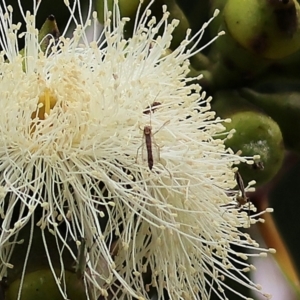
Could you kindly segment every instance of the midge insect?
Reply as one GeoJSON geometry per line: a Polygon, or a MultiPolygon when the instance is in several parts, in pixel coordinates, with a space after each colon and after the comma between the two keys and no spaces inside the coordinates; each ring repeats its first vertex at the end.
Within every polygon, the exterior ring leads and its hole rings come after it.
{"type": "Polygon", "coordinates": [[[239,208],[240,208],[246,204],[248,203],[248,215],[250,219],[250,209],[251,203],[249,199],[246,195],[245,189],[244,182],[239,172],[237,170],[235,173],[235,179],[237,183],[239,189],[241,193],[241,195],[237,195],[236,198],[237,204],[239,208]]]}
{"type": "Polygon", "coordinates": [[[149,169],[152,170],[153,166],[153,161],[152,144],[152,127],[150,126],[145,126],[143,131],[145,139],[146,147],[147,150],[148,164],[149,169]]]}
{"type": "MultiPolygon", "coordinates": [[[[152,170],[154,163],[153,153],[153,149],[152,145],[155,145],[158,149],[159,151],[159,147],[154,141],[153,137],[162,127],[166,125],[170,121],[165,122],[160,128],[153,133],[152,134],[151,118],[151,114],[150,116],[150,125],[148,125],[144,126],[143,131],[143,136],[145,140],[146,149],[147,153],[147,161],[149,169],[150,170],[152,170]]],[[[149,114],[154,112],[161,104],[162,103],[158,102],[155,101],[145,109],[143,112],[145,114],[149,114]]],[[[143,145],[143,144],[138,148],[137,153],[137,155],[139,150],[143,145]]]]}
{"type": "MultiPolygon", "coordinates": [[[[250,215],[251,203],[249,199],[246,194],[243,178],[237,170],[235,173],[235,180],[237,184],[238,188],[238,190],[231,189],[229,190],[225,190],[226,195],[230,197],[235,197],[236,204],[236,208],[238,208],[241,210],[242,210],[244,205],[249,204],[248,211],[249,221],[250,219],[250,215]]],[[[225,204],[224,207],[228,206],[228,205],[232,206],[229,204],[225,204]]]]}
{"type": "MultiPolygon", "coordinates": [[[[147,161],[149,169],[152,170],[154,164],[153,153],[153,149],[152,145],[154,144],[157,147],[158,151],[158,157],[159,155],[159,147],[155,142],[153,139],[153,136],[164,126],[168,123],[170,122],[168,121],[167,121],[154,133],[152,133],[152,127],[153,126],[149,125],[144,126],[143,132],[143,136],[144,136],[147,154],[147,161]]],[[[139,152],[139,149],[144,145],[141,145],[138,149],[139,152]]]]}
{"type": "Polygon", "coordinates": [[[241,196],[237,196],[237,201],[240,208],[242,206],[249,202],[249,198],[246,195],[244,184],[243,180],[239,172],[237,170],[235,173],[235,179],[239,188],[240,192],[241,192],[241,196]]]}

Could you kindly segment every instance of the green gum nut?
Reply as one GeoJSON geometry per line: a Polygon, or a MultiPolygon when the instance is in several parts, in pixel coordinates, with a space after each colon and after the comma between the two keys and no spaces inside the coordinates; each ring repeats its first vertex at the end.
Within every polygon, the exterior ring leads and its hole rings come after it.
{"type": "Polygon", "coordinates": [[[228,33],[242,46],[249,51],[259,56],[270,59],[281,59],[297,51],[300,47],[300,8],[299,3],[295,0],[228,0],[224,10],[224,19],[228,29],[228,33]]]}
{"type": "Polygon", "coordinates": [[[280,128],[274,120],[249,103],[234,91],[220,91],[213,96],[212,107],[221,118],[230,118],[232,122],[224,124],[226,131],[235,130],[235,133],[230,138],[225,141],[226,146],[230,148],[235,152],[242,151],[242,156],[260,156],[254,159],[254,164],[239,164],[239,170],[245,182],[255,180],[258,186],[268,182],[277,174],[283,162],[284,154],[283,140],[280,128]]]}
{"type": "MultiPolygon", "coordinates": [[[[66,299],[60,292],[50,269],[42,269],[25,275],[22,287],[22,300],[60,300],[66,299]]],[[[68,299],[81,300],[86,300],[87,298],[84,285],[82,281],[77,278],[76,274],[68,271],[64,272],[66,288],[66,292],[68,296],[68,299]]],[[[5,294],[5,300],[14,300],[18,299],[18,295],[20,283],[20,278],[10,284],[5,294]]],[[[56,274],[60,274],[59,270],[56,270],[56,274]]]]}

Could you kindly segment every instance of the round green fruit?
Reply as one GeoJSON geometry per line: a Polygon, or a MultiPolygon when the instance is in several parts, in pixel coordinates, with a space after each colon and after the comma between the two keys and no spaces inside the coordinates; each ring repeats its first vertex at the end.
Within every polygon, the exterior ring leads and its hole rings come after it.
{"type": "Polygon", "coordinates": [[[300,8],[299,3],[295,0],[279,1],[281,0],[228,0],[224,9],[223,16],[228,29],[228,33],[241,45],[248,50],[257,55],[269,59],[281,59],[295,52],[300,49],[300,8]]]}
{"type": "Polygon", "coordinates": [[[242,156],[250,156],[259,155],[260,157],[253,165],[243,164],[239,165],[239,170],[245,182],[255,180],[258,186],[269,181],[274,177],[279,170],[283,162],[284,154],[283,138],[280,128],[274,120],[266,115],[256,111],[239,111],[230,116],[231,120],[231,123],[225,125],[228,130],[235,129],[236,131],[231,139],[226,140],[226,146],[229,147],[235,151],[242,150],[242,156]]]}
{"type": "Polygon", "coordinates": [[[239,170],[246,184],[253,179],[257,182],[257,186],[268,182],[277,174],[283,162],[285,147],[284,149],[283,138],[281,130],[277,123],[270,117],[259,109],[259,108],[248,101],[235,90],[224,90],[215,93],[213,97],[212,108],[222,119],[231,118],[231,123],[223,123],[227,131],[234,129],[236,131],[231,138],[225,140],[225,144],[235,152],[242,151],[242,156],[247,156],[252,157],[257,155],[261,158],[255,160],[255,164],[239,164],[239,170]]]}

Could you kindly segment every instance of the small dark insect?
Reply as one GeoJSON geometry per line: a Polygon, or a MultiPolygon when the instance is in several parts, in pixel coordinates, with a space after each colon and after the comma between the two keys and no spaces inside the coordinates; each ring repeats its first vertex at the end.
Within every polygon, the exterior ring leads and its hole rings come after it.
{"type": "MultiPolygon", "coordinates": [[[[147,161],[149,169],[152,170],[154,162],[153,151],[153,144],[159,149],[158,145],[154,141],[153,137],[163,126],[169,122],[170,121],[165,122],[155,133],[152,132],[151,119],[151,114],[155,112],[155,111],[161,104],[161,102],[155,101],[151,104],[152,105],[147,106],[145,110],[144,109],[143,114],[150,114],[150,125],[148,125],[144,126],[143,131],[143,137],[145,140],[146,149],[147,155],[147,161]]],[[[139,147],[137,153],[139,150],[143,145],[139,147]]]]}
{"type": "Polygon", "coordinates": [[[153,149],[153,144],[157,149],[158,153],[157,156],[158,158],[157,159],[159,160],[159,147],[155,142],[153,136],[164,126],[168,123],[170,122],[168,121],[167,121],[157,130],[153,133],[152,131],[152,127],[153,126],[149,125],[144,126],[143,133],[143,138],[145,139],[142,145],[138,148],[137,153],[137,157],[138,155],[139,149],[143,146],[144,142],[146,146],[147,157],[147,161],[149,169],[152,170],[154,164],[153,149]]]}
{"type": "Polygon", "coordinates": [[[152,144],[152,127],[148,125],[149,126],[145,126],[143,131],[145,139],[146,146],[147,152],[147,156],[148,166],[151,171],[153,167],[153,161],[152,144]]]}
{"type": "Polygon", "coordinates": [[[235,174],[235,179],[239,188],[239,189],[241,193],[242,194],[237,196],[237,201],[240,208],[242,206],[249,202],[249,198],[246,195],[244,184],[243,180],[239,172],[237,171],[235,174]]]}
{"type": "Polygon", "coordinates": [[[147,106],[145,110],[142,112],[145,114],[149,114],[154,112],[158,107],[159,106],[162,104],[159,102],[154,101],[151,105],[147,106]]]}
{"type": "Polygon", "coordinates": [[[235,174],[235,179],[239,188],[241,195],[238,195],[236,196],[237,206],[240,208],[246,204],[248,203],[248,211],[249,221],[250,219],[250,207],[251,203],[249,199],[246,194],[243,180],[239,172],[237,170],[235,174]]]}

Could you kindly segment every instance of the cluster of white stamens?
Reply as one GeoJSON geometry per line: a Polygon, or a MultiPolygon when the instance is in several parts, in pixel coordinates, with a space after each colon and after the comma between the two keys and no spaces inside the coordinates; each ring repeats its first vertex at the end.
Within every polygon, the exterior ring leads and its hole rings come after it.
{"type": "MultiPolygon", "coordinates": [[[[215,137],[224,129],[222,122],[210,109],[210,100],[199,86],[186,77],[189,71],[188,58],[197,51],[185,51],[192,41],[198,44],[204,28],[193,37],[188,37],[173,53],[168,50],[177,21],[169,22],[166,6],[162,20],[157,22],[148,11],[138,17],[132,39],[123,39],[123,30],[126,20],[119,17],[117,4],[115,4],[112,22],[109,18],[111,14],[106,10],[106,21],[102,35],[89,42],[85,32],[87,27],[96,26],[96,14],[92,14],[92,21],[76,21],[73,13],[74,9],[70,8],[71,18],[77,25],[73,38],[69,39],[63,34],[58,43],[50,42],[45,52],[41,52],[38,32],[35,28],[36,6],[33,15],[23,15],[26,24],[24,57],[18,53],[18,26],[12,25],[11,8],[0,12],[1,45],[4,50],[0,59],[0,98],[2,113],[0,120],[0,181],[1,189],[0,206],[1,220],[0,247],[0,277],[9,275],[10,259],[17,241],[17,234],[27,228],[32,236],[37,231],[53,233],[59,252],[68,252],[76,262],[78,254],[69,244],[74,241],[82,251],[79,241],[85,240],[88,248],[83,279],[92,299],[100,295],[109,295],[115,299],[148,298],[148,289],[156,288],[159,299],[164,299],[164,288],[173,299],[209,299],[212,293],[218,294],[221,300],[226,298],[227,277],[232,279],[253,290],[260,290],[243,274],[254,268],[247,260],[249,248],[264,252],[250,236],[239,229],[250,224],[248,215],[241,212],[236,202],[236,193],[230,193],[235,185],[233,164],[246,161],[224,146],[224,141],[215,137]],[[143,282],[143,275],[151,271],[150,280],[143,282]],[[144,136],[145,125],[152,131],[144,136]],[[238,246],[242,254],[235,251],[232,246],[238,246]]],[[[53,262],[50,249],[47,257],[52,268],[67,269],[63,260],[53,262]]],[[[58,285],[61,285],[61,278],[54,274],[58,285]]],[[[81,4],[76,0],[73,6],[78,8],[81,4]]],[[[66,290],[62,286],[60,292],[66,296],[66,290]]],[[[24,277],[27,262],[24,262],[24,277]]]]}

